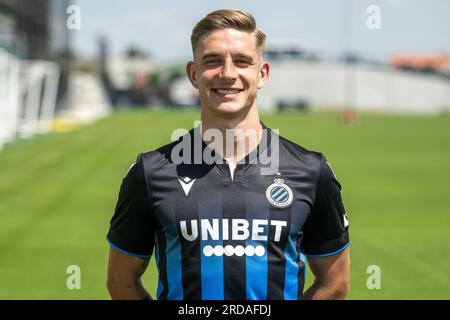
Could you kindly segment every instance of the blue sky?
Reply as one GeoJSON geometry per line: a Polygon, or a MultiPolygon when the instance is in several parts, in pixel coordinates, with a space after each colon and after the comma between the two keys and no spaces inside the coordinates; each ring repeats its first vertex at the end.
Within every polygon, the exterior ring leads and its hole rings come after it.
{"type": "Polygon", "coordinates": [[[94,56],[97,52],[97,40],[100,35],[108,37],[112,55],[119,55],[132,44],[150,53],[158,61],[177,61],[190,58],[190,35],[193,25],[210,11],[223,8],[239,8],[254,14],[259,28],[267,34],[268,43],[289,43],[300,44],[306,49],[332,54],[342,52],[343,49],[348,48],[373,57],[386,58],[391,54],[397,52],[439,53],[450,52],[450,1],[446,0],[305,0],[274,1],[260,0],[223,1],[217,0],[202,1],[198,0],[178,1],[171,0],[159,1],[129,0],[75,0],[81,11],[81,29],[73,32],[73,47],[77,53],[83,56],[94,56]],[[381,30],[369,30],[366,26],[368,15],[365,10],[371,5],[378,5],[381,11],[381,30]]]}

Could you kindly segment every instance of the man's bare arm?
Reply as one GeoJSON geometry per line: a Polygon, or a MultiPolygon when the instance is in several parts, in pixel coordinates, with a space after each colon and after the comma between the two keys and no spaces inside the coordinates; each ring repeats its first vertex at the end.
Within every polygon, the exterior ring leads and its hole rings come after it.
{"type": "Polygon", "coordinates": [[[315,277],[314,283],[311,286],[303,295],[303,299],[308,300],[344,299],[349,291],[350,283],[350,268],[349,247],[340,252],[340,253],[326,257],[308,257],[308,262],[311,270],[315,277]]]}
{"type": "Polygon", "coordinates": [[[111,297],[114,300],[141,300],[150,296],[143,286],[140,279],[148,266],[149,260],[145,260],[137,257],[133,257],[120,252],[110,247],[108,271],[107,287],[111,297]]]}

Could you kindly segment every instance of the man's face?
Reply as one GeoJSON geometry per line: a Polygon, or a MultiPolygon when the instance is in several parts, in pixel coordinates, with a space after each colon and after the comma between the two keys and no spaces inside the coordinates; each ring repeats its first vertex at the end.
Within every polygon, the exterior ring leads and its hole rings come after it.
{"type": "Polygon", "coordinates": [[[262,60],[262,48],[257,49],[255,34],[229,29],[223,29],[208,34],[200,39],[194,53],[194,61],[187,64],[187,74],[194,87],[198,89],[202,106],[212,112],[231,116],[249,110],[254,104],[258,89],[262,88],[268,78],[269,70],[269,63],[262,60]]]}

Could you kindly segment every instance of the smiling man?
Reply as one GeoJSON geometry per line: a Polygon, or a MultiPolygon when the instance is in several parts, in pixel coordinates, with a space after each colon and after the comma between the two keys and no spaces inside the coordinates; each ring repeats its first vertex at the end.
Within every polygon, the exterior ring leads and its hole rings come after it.
{"type": "Polygon", "coordinates": [[[230,299],[234,300],[313,299],[341,299],[346,296],[349,286],[348,222],[341,198],[340,186],[325,157],[320,153],[309,151],[281,137],[260,122],[257,105],[257,93],[269,78],[270,64],[263,59],[265,35],[257,29],[254,18],[248,13],[238,10],[218,10],[207,15],[194,27],[191,38],[194,59],[187,64],[186,70],[190,81],[199,92],[201,104],[201,124],[174,142],[151,152],[140,154],[123,181],[108,236],[111,247],[108,274],[108,288],[112,299],[141,299],[150,297],[140,281],[151,256],[155,256],[159,274],[157,299],[230,299]],[[306,257],[315,278],[313,285],[304,292],[306,257]],[[264,169],[264,159],[276,164],[264,169]],[[205,158],[205,154],[212,155],[212,162],[205,158]]]}

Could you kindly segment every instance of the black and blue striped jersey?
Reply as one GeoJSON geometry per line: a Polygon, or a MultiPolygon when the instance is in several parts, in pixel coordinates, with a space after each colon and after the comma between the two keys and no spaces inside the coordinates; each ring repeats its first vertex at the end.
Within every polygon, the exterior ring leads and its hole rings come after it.
{"type": "MultiPolygon", "coordinates": [[[[227,161],[174,163],[173,152],[183,141],[192,140],[201,136],[198,129],[193,129],[179,140],[151,152],[140,154],[123,181],[107,238],[112,247],[127,254],[145,259],[155,256],[158,272],[157,299],[234,300],[265,300],[300,299],[303,292],[305,279],[305,256],[326,256],[340,252],[349,245],[348,223],[340,192],[341,187],[325,157],[320,153],[309,151],[279,136],[272,130],[264,127],[265,137],[256,149],[238,163],[232,180],[227,161]],[[274,145],[276,149],[278,165],[262,174],[264,165],[260,160],[266,155],[275,156],[274,145]]],[[[203,152],[208,148],[203,142],[199,151],[203,152]]]]}

